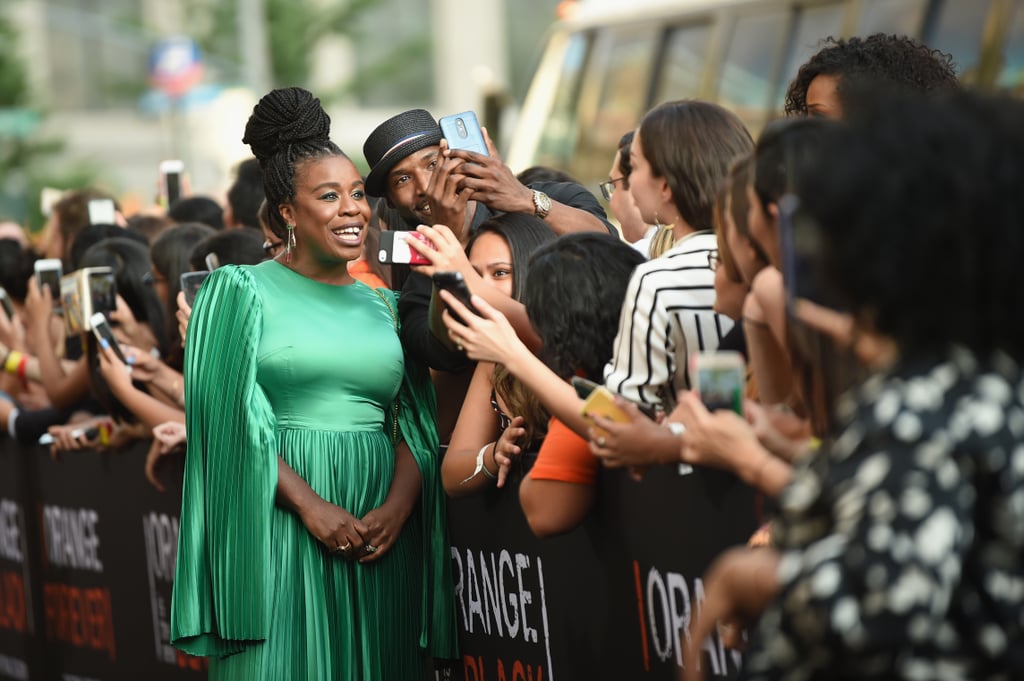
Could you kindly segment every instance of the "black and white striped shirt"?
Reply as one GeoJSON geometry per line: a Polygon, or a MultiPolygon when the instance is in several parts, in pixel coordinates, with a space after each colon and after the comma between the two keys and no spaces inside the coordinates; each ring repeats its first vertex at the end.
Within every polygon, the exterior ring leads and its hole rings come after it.
{"type": "Polygon", "coordinates": [[[675,406],[677,392],[689,388],[688,358],[692,352],[717,350],[722,337],[731,329],[733,321],[714,312],[714,274],[708,264],[708,253],[718,248],[713,232],[701,231],[687,236],[660,257],[637,267],[630,280],[623,305],[612,361],[605,368],[605,383],[609,390],[650,405],[660,405],[668,412],[675,406]]]}

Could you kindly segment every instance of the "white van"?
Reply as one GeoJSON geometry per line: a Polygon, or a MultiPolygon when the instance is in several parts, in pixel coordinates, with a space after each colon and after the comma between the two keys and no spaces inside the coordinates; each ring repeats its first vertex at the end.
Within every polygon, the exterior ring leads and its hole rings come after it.
{"type": "Polygon", "coordinates": [[[591,0],[583,0],[573,18],[555,25],[551,30],[518,120],[506,160],[515,171],[537,164],[563,169],[591,188],[605,178],[621,134],[635,127],[644,113],[661,102],[692,97],[715,101],[737,113],[755,134],[768,121],[781,114],[786,89],[801,64],[816,52],[824,38],[885,32],[910,35],[953,56],[963,81],[982,88],[1002,88],[1024,93],[1024,0],[591,0]]]}

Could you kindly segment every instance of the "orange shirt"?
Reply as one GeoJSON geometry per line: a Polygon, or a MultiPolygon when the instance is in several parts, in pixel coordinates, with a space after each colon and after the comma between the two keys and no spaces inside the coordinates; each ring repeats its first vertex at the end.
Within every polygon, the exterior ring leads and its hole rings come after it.
{"type": "Polygon", "coordinates": [[[365,260],[349,261],[347,268],[348,271],[354,278],[375,289],[382,288],[388,288],[386,283],[378,276],[370,271],[368,263],[365,260]]]}
{"type": "Polygon", "coordinates": [[[588,442],[577,435],[560,421],[552,416],[549,422],[547,434],[538,453],[537,459],[529,474],[530,479],[549,480],[582,484],[595,484],[600,463],[590,451],[588,442]]]}

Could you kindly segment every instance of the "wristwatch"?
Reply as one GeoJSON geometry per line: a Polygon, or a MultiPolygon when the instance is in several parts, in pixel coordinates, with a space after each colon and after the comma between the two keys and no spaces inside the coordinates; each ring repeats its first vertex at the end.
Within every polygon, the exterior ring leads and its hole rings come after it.
{"type": "Polygon", "coordinates": [[[533,201],[535,209],[535,215],[540,218],[543,219],[547,217],[552,207],[551,199],[544,193],[537,190],[533,190],[533,201]]]}

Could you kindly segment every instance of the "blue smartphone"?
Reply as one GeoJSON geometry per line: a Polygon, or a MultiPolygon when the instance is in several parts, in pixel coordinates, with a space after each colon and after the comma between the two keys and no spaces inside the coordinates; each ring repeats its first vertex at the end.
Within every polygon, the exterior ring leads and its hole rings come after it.
{"type": "Polygon", "coordinates": [[[459,149],[474,152],[485,156],[489,156],[486,143],[480,125],[474,112],[468,111],[457,114],[443,117],[439,120],[439,125],[450,149],[459,149]]]}

